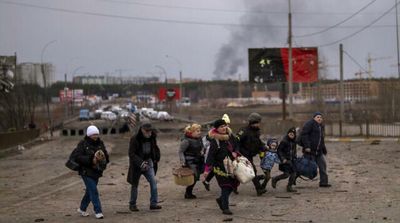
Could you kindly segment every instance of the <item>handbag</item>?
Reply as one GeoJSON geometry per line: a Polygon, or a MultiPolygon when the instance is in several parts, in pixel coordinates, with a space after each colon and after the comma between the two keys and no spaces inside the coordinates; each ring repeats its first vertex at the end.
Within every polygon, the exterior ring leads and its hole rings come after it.
{"type": "Polygon", "coordinates": [[[77,162],[70,158],[69,158],[65,164],[65,166],[71,170],[75,171],[79,171],[80,167],[80,166],[77,162]]]}
{"type": "Polygon", "coordinates": [[[318,172],[317,169],[318,167],[316,161],[310,156],[304,155],[301,157],[297,158],[296,163],[295,161],[295,166],[297,174],[300,175],[304,176],[312,180],[313,179],[317,176],[318,172]]]}
{"type": "Polygon", "coordinates": [[[244,183],[244,184],[249,182],[255,177],[255,173],[253,167],[251,163],[248,159],[243,156],[237,157],[233,162],[234,169],[233,172],[237,180],[239,180],[240,183],[244,183]]]}

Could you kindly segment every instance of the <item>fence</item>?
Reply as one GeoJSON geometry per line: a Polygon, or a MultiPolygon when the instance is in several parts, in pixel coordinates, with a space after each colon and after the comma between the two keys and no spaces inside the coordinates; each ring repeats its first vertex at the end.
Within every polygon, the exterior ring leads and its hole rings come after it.
{"type": "MultiPolygon", "coordinates": [[[[354,136],[377,137],[400,137],[400,123],[386,124],[388,123],[372,123],[352,124],[346,123],[342,125],[342,136],[354,136]]],[[[325,125],[325,134],[328,136],[340,136],[340,128],[339,123],[331,123],[325,125]]]]}

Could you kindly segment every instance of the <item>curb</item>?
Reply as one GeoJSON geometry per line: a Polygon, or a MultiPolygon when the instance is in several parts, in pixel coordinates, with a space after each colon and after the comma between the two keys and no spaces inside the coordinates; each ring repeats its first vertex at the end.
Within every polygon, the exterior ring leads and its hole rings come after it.
{"type": "Polygon", "coordinates": [[[366,142],[371,143],[388,142],[395,142],[400,143],[400,138],[351,138],[347,137],[345,138],[326,138],[325,141],[330,142],[366,142]]]}

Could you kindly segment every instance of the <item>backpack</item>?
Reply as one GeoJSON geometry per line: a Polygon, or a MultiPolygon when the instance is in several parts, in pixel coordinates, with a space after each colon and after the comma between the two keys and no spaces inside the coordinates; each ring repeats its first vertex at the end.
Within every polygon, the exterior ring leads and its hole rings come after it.
{"type": "Polygon", "coordinates": [[[316,161],[312,159],[312,157],[307,155],[303,155],[303,156],[296,159],[295,165],[296,171],[298,174],[299,175],[304,176],[312,180],[313,179],[317,176],[318,171],[317,170],[318,167],[316,161]]]}

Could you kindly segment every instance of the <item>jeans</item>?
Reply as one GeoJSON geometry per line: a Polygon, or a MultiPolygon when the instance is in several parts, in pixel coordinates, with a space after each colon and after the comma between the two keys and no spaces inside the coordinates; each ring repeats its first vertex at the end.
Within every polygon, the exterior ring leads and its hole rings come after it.
{"type": "Polygon", "coordinates": [[[86,187],[86,190],[84,195],[81,201],[80,208],[82,211],[86,211],[87,208],[90,202],[92,202],[94,209],[95,213],[102,213],[101,203],[99,198],[99,194],[97,189],[98,179],[94,179],[90,177],[86,176],[81,176],[83,180],[86,187]]]}
{"type": "Polygon", "coordinates": [[[316,156],[316,162],[319,170],[320,180],[320,185],[324,185],[328,184],[327,166],[324,155],[320,154],[321,155],[316,156]]]}
{"type": "MultiPolygon", "coordinates": [[[[150,184],[150,195],[151,193],[150,201],[150,205],[152,206],[156,206],[158,201],[157,183],[156,183],[154,170],[153,165],[150,166],[153,166],[146,171],[142,173],[150,184]]],[[[138,187],[133,185],[132,184],[131,191],[131,196],[129,204],[133,206],[137,204],[136,203],[138,195],[138,187]]]]}

